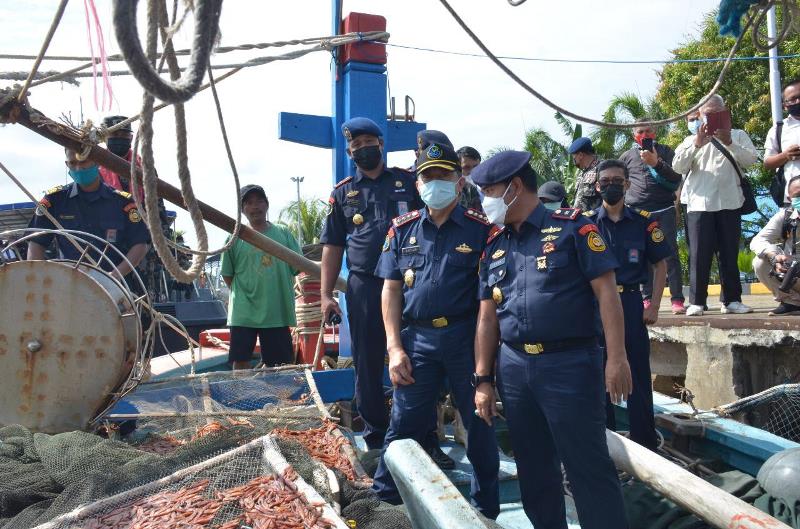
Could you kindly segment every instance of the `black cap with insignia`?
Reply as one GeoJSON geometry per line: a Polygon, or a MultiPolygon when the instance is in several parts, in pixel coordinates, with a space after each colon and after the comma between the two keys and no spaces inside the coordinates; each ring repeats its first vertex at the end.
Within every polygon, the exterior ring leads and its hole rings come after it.
{"type": "Polygon", "coordinates": [[[435,167],[443,168],[449,171],[456,171],[459,166],[459,161],[454,149],[450,146],[443,144],[431,143],[424,149],[420,153],[416,161],[416,171],[418,175],[426,170],[435,167]]]}

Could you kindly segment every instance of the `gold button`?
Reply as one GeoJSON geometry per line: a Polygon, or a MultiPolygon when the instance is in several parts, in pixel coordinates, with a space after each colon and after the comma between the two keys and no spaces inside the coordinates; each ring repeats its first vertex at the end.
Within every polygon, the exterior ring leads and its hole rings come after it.
{"type": "Polygon", "coordinates": [[[353,222],[355,225],[359,225],[363,224],[364,220],[364,217],[360,214],[355,214],[352,218],[353,222]]]}
{"type": "Polygon", "coordinates": [[[439,328],[446,327],[449,323],[446,317],[440,317],[432,320],[432,324],[434,328],[439,328]]]}
{"type": "Polygon", "coordinates": [[[412,287],[414,282],[415,276],[414,270],[412,269],[407,269],[404,274],[404,281],[407,287],[412,287]]]}

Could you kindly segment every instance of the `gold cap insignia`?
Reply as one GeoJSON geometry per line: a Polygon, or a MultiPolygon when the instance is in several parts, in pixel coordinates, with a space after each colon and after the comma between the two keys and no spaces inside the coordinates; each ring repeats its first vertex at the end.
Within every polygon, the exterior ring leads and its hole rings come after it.
{"type": "Polygon", "coordinates": [[[348,127],[344,127],[343,130],[343,134],[344,136],[347,141],[351,141],[352,140],[352,136],[351,132],[348,127]]]}

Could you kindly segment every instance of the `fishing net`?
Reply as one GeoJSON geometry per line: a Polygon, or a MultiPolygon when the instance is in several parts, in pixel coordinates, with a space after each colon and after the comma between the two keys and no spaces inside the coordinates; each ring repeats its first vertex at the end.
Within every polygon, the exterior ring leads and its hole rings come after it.
{"type": "Polygon", "coordinates": [[[800,442],[800,384],[783,384],[718,408],[714,411],[722,415],[732,415],[741,414],[748,423],[761,428],[791,441],[800,442]]]}
{"type": "MultiPolygon", "coordinates": [[[[241,454],[235,451],[272,433],[279,449],[305,481],[318,491],[326,502],[338,503],[341,482],[352,480],[354,487],[365,487],[369,482],[347,437],[343,435],[322,404],[309,372],[299,368],[278,368],[269,370],[216,373],[144,383],[118,403],[104,419],[104,427],[114,439],[107,439],[85,432],[72,432],[55,435],[35,434],[19,426],[0,429],[0,524],[3,529],[31,528],[84,505],[90,505],[144,485],[151,486],[197,465],[210,465],[192,474],[194,481],[170,482],[168,490],[173,492],[193,486],[199,480],[210,479],[208,486],[192,493],[201,506],[217,492],[244,484],[249,479],[265,475],[258,462],[259,446],[241,454]]],[[[220,525],[216,517],[199,527],[216,527],[220,525]]]]}

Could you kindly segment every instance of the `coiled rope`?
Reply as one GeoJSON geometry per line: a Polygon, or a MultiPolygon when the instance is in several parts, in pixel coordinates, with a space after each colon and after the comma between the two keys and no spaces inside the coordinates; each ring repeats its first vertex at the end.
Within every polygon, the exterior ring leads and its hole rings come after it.
{"type": "MultiPolygon", "coordinates": [[[[165,102],[176,103],[186,102],[197,92],[209,63],[211,52],[217,36],[222,0],[195,0],[195,29],[189,65],[184,75],[168,83],[160,77],[151,60],[156,55],[155,40],[151,51],[149,32],[152,30],[148,27],[148,56],[144,55],[139,38],[136,17],[138,0],[113,0],[113,22],[117,40],[122,54],[132,73],[147,92],[165,102]]],[[[148,26],[158,22],[158,13],[152,16],[148,15],[148,26]]]]}

